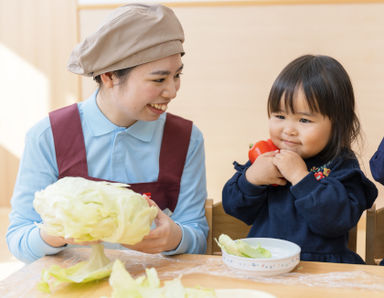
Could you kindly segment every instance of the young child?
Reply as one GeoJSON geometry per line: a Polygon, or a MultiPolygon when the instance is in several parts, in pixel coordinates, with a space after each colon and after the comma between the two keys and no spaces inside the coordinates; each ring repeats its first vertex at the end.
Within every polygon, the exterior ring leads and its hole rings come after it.
{"type": "Polygon", "coordinates": [[[340,63],[331,57],[306,55],[294,60],[285,67],[275,81],[271,89],[268,100],[269,131],[271,140],[280,149],[262,154],[252,163],[248,161],[244,166],[234,162],[236,173],[224,186],[222,200],[225,211],[252,226],[248,237],[268,237],[284,239],[294,242],[301,247],[301,260],[312,261],[350,263],[364,263],[361,257],[347,248],[348,231],[357,224],[363,211],[371,207],[377,196],[377,190],[374,184],[368,180],[360,169],[358,161],[351,148],[351,144],[359,134],[360,125],[354,110],[355,104],[353,89],[348,75],[340,63]]]}
{"type": "MultiPolygon", "coordinates": [[[[182,26],[173,11],[165,6],[133,3],[118,8],[109,16],[96,32],[90,35],[72,51],[67,68],[73,73],[93,77],[100,87],[85,101],[54,111],[47,117],[34,126],[28,133],[12,200],[12,208],[7,236],[8,247],[15,256],[25,262],[31,262],[45,255],[54,254],[73,244],[74,240],[45,234],[36,224],[42,220],[33,208],[34,193],[65,176],[78,176],[95,180],[105,180],[130,184],[132,189],[141,193],[150,192],[159,209],[155,222],[156,226],[141,242],[128,248],[150,253],[162,253],[168,255],[183,253],[205,253],[208,228],[204,212],[204,205],[207,195],[205,169],[204,140],[200,130],[190,121],[166,112],[168,106],[176,96],[180,86],[180,77],[183,67],[182,61],[184,34],[182,26]]],[[[108,248],[123,248],[118,244],[105,243],[108,248]]]]}

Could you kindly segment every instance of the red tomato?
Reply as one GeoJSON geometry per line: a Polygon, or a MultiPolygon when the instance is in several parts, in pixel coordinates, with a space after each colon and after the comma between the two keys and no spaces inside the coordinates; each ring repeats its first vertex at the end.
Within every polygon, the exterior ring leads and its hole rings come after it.
{"type": "Polygon", "coordinates": [[[266,152],[274,151],[279,149],[272,143],[271,139],[269,139],[266,141],[262,140],[254,144],[250,149],[248,153],[249,160],[253,163],[259,155],[260,155],[266,152]]]}

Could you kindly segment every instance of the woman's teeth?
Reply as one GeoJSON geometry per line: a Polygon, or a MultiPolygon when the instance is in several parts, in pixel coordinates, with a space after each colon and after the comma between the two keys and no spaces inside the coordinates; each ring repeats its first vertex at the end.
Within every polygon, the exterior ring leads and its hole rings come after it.
{"type": "Polygon", "coordinates": [[[157,109],[164,111],[166,111],[167,107],[167,105],[165,104],[151,104],[149,105],[157,109]]]}

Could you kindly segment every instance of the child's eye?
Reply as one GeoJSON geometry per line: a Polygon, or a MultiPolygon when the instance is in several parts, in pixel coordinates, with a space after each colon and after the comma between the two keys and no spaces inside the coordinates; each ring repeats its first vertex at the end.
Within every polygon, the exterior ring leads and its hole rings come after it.
{"type": "Polygon", "coordinates": [[[305,123],[311,123],[312,121],[308,119],[304,118],[302,118],[301,117],[300,122],[305,123]]]}
{"type": "Polygon", "coordinates": [[[280,114],[276,114],[275,116],[277,119],[281,119],[281,120],[285,119],[285,116],[284,116],[280,114]]]}

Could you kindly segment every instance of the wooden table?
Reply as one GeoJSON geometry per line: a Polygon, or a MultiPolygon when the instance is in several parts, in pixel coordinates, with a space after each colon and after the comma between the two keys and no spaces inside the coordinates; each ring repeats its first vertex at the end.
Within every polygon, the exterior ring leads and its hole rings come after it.
{"type": "MultiPolygon", "coordinates": [[[[106,250],[106,255],[112,260],[117,258],[124,262],[128,271],[134,276],[142,275],[145,267],[155,267],[161,280],[172,279],[182,274],[182,282],[185,287],[191,287],[200,286],[208,288],[228,288],[255,289],[273,294],[277,297],[327,297],[384,297],[384,267],[380,266],[358,265],[313,262],[302,262],[291,272],[280,276],[268,277],[252,276],[243,272],[231,270],[223,264],[220,256],[198,255],[182,255],[170,257],[164,257],[160,255],[149,255],[132,251],[114,250],[106,250]]],[[[24,267],[4,280],[0,282],[0,297],[92,297],[111,296],[111,288],[108,283],[108,279],[83,285],[66,285],[58,289],[50,295],[39,292],[35,287],[40,278],[42,269],[54,264],[58,264],[62,266],[68,266],[88,258],[90,250],[86,248],[70,248],[54,256],[48,256],[24,267]]]]}

